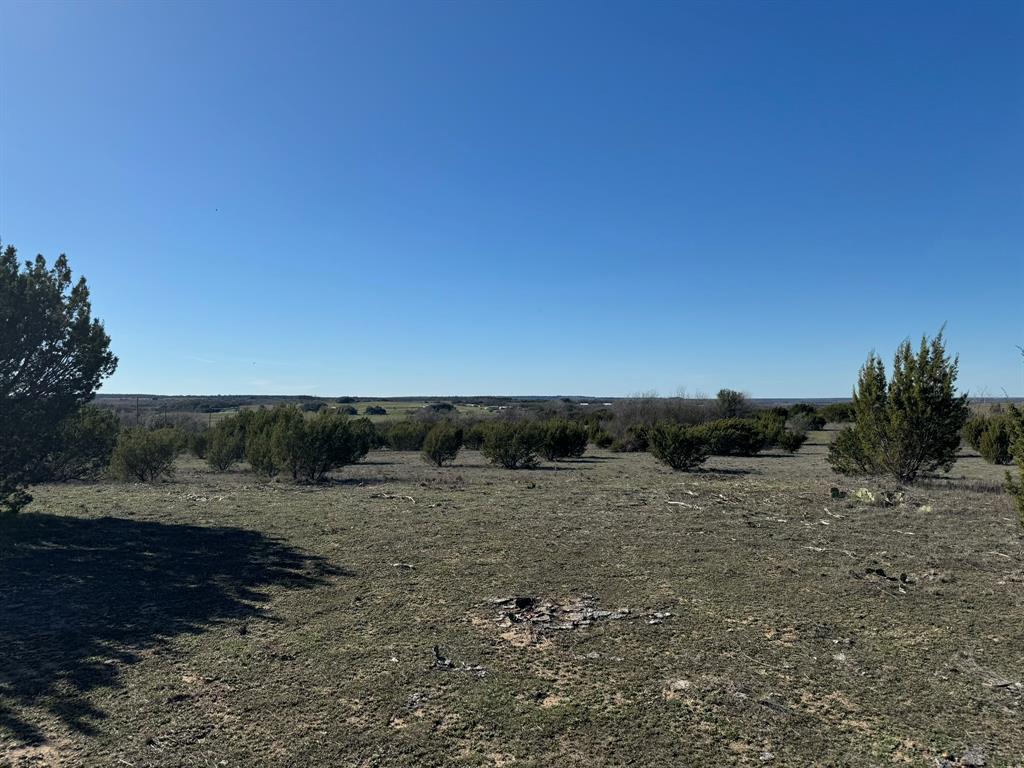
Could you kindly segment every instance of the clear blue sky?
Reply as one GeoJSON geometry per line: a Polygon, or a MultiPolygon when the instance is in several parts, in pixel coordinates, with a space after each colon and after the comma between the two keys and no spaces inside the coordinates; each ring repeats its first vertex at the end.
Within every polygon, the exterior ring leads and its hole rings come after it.
{"type": "Polygon", "coordinates": [[[762,396],[845,396],[870,348],[889,358],[898,341],[946,326],[950,347],[961,355],[961,385],[977,394],[1024,394],[1024,368],[1014,344],[1024,344],[1024,8],[1021,2],[523,3],[15,3],[0,1],[0,237],[27,256],[67,253],[76,272],[85,273],[121,363],[106,392],[380,394],[627,394],[641,390],[709,392],[726,385],[762,396]]]}

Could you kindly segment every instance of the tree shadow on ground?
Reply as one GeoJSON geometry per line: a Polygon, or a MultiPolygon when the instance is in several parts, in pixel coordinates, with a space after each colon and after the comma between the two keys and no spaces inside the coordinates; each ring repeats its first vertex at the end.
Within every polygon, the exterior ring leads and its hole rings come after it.
{"type": "Polygon", "coordinates": [[[744,468],[711,467],[701,466],[690,468],[689,472],[694,474],[711,475],[742,476],[756,474],[763,474],[760,470],[744,468]]]}
{"type": "Polygon", "coordinates": [[[79,732],[90,734],[105,715],[87,700],[93,689],[119,686],[122,665],[136,661],[142,652],[184,633],[198,634],[217,624],[258,614],[270,587],[309,588],[324,583],[327,576],[350,575],[318,557],[309,556],[254,531],[237,528],[169,524],[108,517],[93,519],[37,514],[25,514],[0,520],[0,734],[7,730],[19,741],[35,745],[47,739],[26,711],[48,712],[79,732]]]}

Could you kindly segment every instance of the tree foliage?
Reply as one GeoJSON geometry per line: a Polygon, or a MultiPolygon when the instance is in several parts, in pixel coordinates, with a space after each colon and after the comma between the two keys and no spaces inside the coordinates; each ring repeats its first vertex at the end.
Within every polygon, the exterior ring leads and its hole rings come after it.
{"type": "Polygon", "coordinates": [[[1018,471],[1018,477],[1016,482],[1009,471],[1006,472],[1006,489],[1013,496],[1018,509],[1019,517],[1022,526],[1024,526],[1024,408],[1018,408],[1011,405],[1008,412],[1007,420],[1011,443],[1011,452],[1018,471]]]}
{"type": "Polygon", "coordinates": [[[113,373],[118,360],[109,350],[109,339],[100,322],[92,317],[89,293],[84,277],[74,282],[66,257],[62,254],[50,267],[41,255],[21,266],[14,246],[7,246],[0,255],[0,512],[16,512],[31,500],[26,487],[46,455],[52,453],[62,424],[92,398],[102,379],[113,373]]]}
{"type": "Polygon", "coordinates": [[[923,337],[916,354],[908,341],[902,342],[894,357],[892,380],[887,382],[884,364],[873,352],[861,370],[853,399],[854,424],[842,430],[830,447],[828,460],[835,471],[845,474],[887,474],[904,483],[911,483],[923,472],[941,469],[948,471],[954,462],[968,412],[967,394],[956,395],[958,359],[947,356],[941,331],[934,339],[923,337]]]}
{"type": "Polygon", "coordinates": [[[57,430],[46,454],[41,459],[37,469],[32,478],[33,482],[80,480],[88,480],[97,478],[108,466],[121,428],[120,420],[112,410],[91,405],[85,405],[63,420],[57,430]]]}
{"type": "Polygon", "coordinates": [[[965,441],[981,455],[987,462],[995,464],[1010,464],[1013,460],[1011,450],[1013,419],[1013,415],[1009,413],[993,413],[995,414],[974,416],[967,421],[962,431],[962,435],[965,441]]]}
{"type": "Polygon", "coordinates": [[[716,394],[716,406],[719,417],[725,419],[742,417],[748,414],[749,408],[746,395],[739,391],[723,388],[716,394]]]}

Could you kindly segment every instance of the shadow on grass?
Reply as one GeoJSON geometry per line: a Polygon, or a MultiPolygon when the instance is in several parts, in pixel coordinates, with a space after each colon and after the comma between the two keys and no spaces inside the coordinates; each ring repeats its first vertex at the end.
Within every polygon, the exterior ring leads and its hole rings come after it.
{"type": "Polygon", "coordinates": [[[919,477],[916,483],[916,487],[943,490],[956,490],[996,494],[1001,494],[1005,492],[1005,483],[1000,481],[972,478],[964,476],[934,475],[929,474],[919,477]]]}
{"type": "Polygon", "coordinates": [[[761,474],[760,470],[741,468],[733,468],[709,466],[698,466],[687,471],[694,474],[715,475],[742,476],[756,474],[761,474]]]}
{"type": "Polygon", "coordinates": [[[0,734],[6,731],[25,744],[44,743],[45,735],[25,710],[45,710],[79,732],[90,734],[105,715],[86,698],[94,689],[119,686],[122,665],[138,660],[140,653],[177,635],[200,633],[216,624],[256,615],[268,598],[267,587],[308,588],[324,583],[324,577],[349,574],[259,533],[238,528],[180,525],[115,518],[87,519],[39,514],[0,517],[0,734]]]}

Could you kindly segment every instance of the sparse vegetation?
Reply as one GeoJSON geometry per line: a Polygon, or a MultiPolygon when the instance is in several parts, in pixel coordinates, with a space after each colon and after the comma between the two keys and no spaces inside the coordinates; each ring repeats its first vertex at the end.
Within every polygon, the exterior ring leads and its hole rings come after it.
{"type": "Polygon", "coordinates": [[[903,483],[913,483],[922,472],[940,469],[948,471],[954,462],[968,412],[967,395],[956,395],[955,386],[959,360],[947,357],[941,331],[933,340],[923,337],[916,355],[908,341],[902,342],[895,356],[891,383],[886,381],[884,363],[872,353],[861,370],[853,401],[855,424],[841,431],[829,449],[829,461],[835,471],[844,474],[888,474],[903,483]]]}

